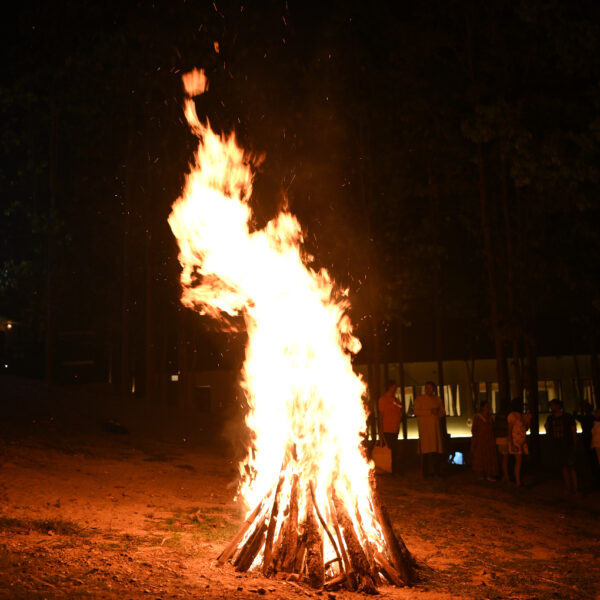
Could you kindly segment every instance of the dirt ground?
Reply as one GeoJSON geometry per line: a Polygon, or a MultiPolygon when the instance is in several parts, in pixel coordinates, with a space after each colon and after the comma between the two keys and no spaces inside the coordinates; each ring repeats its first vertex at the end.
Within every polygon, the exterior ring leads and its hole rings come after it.
{"type": "MultiPolygon", "coordinates": [[[[231,565],[217,567],[215,559],[242,523],[241,507],[234,502],[237,468],[231,445],[219,437],[219,426],[200,414],[188,415],[173,408],[145,406],[136,401],[125,407],[100,392],[77,388],[48,390],[32,382],[0,377],[0,599],[127,598],[176,599],[283,598],[359,599],[358,593],[321,591],[252,574],[237,574],[231,565]]],[[[457,598],[536,598],[600,598],[600,494],[583,475],[585,493],[577,498],[563,494],[560,480],[550,474],[528,473],[525,488],[475,480],[468,468],[448,464],[443,477],[424,481],[412,467],[402,476],[378,476],[378,485],[395,527],[416,559],[418,582],[411,588],[380,587],[380,598],[434,600],[457,598]]]]}

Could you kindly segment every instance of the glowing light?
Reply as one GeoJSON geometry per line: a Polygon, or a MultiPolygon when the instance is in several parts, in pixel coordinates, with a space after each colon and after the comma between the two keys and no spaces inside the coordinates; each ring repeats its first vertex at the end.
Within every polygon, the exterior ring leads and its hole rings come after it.
{"type": "MultiPolygon", "coordinates": [[[[295,474],[303,491],[313,485],[318,505],[328,507],[332,491],[347,505],[376,544],[381,535],[370,505],[369,464],[360,448],[367,422],[363,399],[365,384],[352,370],[351,355],[361,349],[347,314],[348,305],[347,292],[337,288],[326,270],[315,271],[302,248],[303,238],[301,227],[295,216],[284,209],[261,229],[252,229],[253,215],[248,203],[252,192],[253,176],[251,165],[257,161],[238,146],[234,135],[218,135],[198,120],[192,96],[207,88],[203,72],[197,70],[183,78],[186,89],[185,114],[192,131],[199,137],[199,145],[182,193],[173,206],[168,222],[179,244],[179,260],[181,264],[182,304],[223,321],[225,316],[242,316],[248,339],[241,381],[250,408],[245,421],[254,434],[253,443],[240,467],[240,493],[251,509],[272,490],[282,472],[290,476],[281,493],[290,495],[289,479],[295,474]]],[[[301,514],[305,507],[300,499],[301,514]]]]}

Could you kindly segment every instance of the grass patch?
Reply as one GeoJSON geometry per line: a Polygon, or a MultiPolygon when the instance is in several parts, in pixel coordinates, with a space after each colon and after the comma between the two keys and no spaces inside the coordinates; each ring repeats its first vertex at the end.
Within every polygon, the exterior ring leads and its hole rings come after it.
{"type": "Polygon", "coordinates": [[[179,533],[175,533],[170,536],[164,539],[162,543],[165,545],[175,548],[179,548],[182,544],[182,535],[179,533]]]}
{"type": "Polygon", "coordinates": [[[160,536],[150,534],[145,536],[139,536],[128,534],[117,535],[117,534],[104,535],[104,541],[98,544],[99,548],[106,551],[111,551],[126,552],[136,550],[143,546],[155,546],[160,545],[163,538],[160,536]]]}
{"type": "Polygon", "coordinates": [[[172,516],[162,520],[159,524],[160,528],[175,534],[189,534],[194,539],[200,541],[224,541],[233,537],[240,527],[241,522],[236,511],[231,510],[227,511],[220,507],[211,507],[203,509],[195,507],[187,511],[181,510],[174,511],[172,516]]]}
{"type": "Polygon", "coordinates": [[[22,519],[7,517],[0,517],[0,531],[10,531],[23,530],[28,531],[32,530],[47,534],[51,532],[60,535],[86,535],[85,530],[80,526],[74,522],[57,519],[40,520],[22,519]]]}

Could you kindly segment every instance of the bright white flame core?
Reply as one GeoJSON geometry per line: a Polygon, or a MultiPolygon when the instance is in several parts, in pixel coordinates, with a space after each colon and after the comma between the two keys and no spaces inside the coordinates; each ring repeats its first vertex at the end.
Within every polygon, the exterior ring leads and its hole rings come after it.
{"type": "Polygon", "coordinates": [[[179,243],[183,303],[218,318],[224,313],[243,316],[249,335],[241,381],[250,406],[246,422],[255,435],[254,445],[240,468],[242,479],[239,491],[251,509],[277,484],[285,458],[287,473],[296,473],[300,476],[299,489],[304,491],[312,481],[318,506],[328,507],[332,486],[351,514],[358,510],[369,537],[379,538],[370,506],[369,465],[359,448],[367,419],[362,399],[365,390],[364,382],[353,372],[350,357],[361,348],[346,314],[348,303],[344,293],[336,291],[327,271],[316,272],[308,267],[301,254],[302,235],[300,225],[294,216],[284,210],[262,229],[250,232],[251,211],[247,203],[251,193],[253,176],[244,152],[237,146],[234,136],[218,136],[206,125],[199,122],[191,95],[206,88],[204,75],[196,71],[188,80],[185,113],[191,128],[199,138],[199,146],[182,195],[174,204],[169,223],[179,243]],[[293,446],[297,460],[289,460],[289,450],[293,446]]]}

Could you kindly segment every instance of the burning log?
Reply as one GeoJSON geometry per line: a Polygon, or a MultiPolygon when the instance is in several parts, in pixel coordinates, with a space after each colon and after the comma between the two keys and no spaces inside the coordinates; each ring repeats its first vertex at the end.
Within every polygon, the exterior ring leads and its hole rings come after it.
{"type": "MultiPolygon", "coordinates": [[[[312,502],[320,522],[324,530],[327,534],[333,549],[334,549],[337,558],[333,561],[329,561],[330,565],[331,564],[336,561],[339,563],[340,569],[343,569],[344,564],[343,564],[341,555],[337,545],[328,527],[326,522],[321,513],[315,498],[314,487],[312,480],[309,485],[310,487],[310,493],[312,502]]],[[[341,539],[337,540],[341,543],[341,539]]]]}
{"type": "Polygon", "coordinates": [[[231,559],[237,571],[245,571],[251,568],[262,549],[261,571],[266,575],[307,584],[314,588],[331,590],[343,587],[349,590],[373,594],[380,583],[380,574],[396,586],[404,586],[412,581],[412,561],[405,545],[394,533],[385,509],[375,493],[372,498],[372,505],[381,527],[386,546],[383,550],[379,549],[367,538],[359,510],[354,522],[342,501],[332,491],[328,506],[327,519],[318,506],[312,481],[302,496],[305,517],[299,521],[299,477],[293,474],[287,506],[281,507],[282,472],[270,509],[266,508],[266,502],[270,495],[254,509],[232,541],[218,558],[219,565],[231,559]],[[326,538],[335,557],[325,561],[324,542],[326,538]],[[278,523],[279,532],[274,543],[278,523]]]}
{"type": "Polygon", "coordinates": [[[333,502],[330,497],[329,502],[329,508],[333,526],[335,531],[343,561],[340,565],[340,569],[344,568],[347,587],[350,590],[355,590],[355,585],[352,576],[352,569],[350,563],[343,541],[342,536],[337,519],[333,502]]]}
{"type": "Polygon", "coordinates": [[[387,578],[390,582],[398,586],[402,586],[403,582],[398,572],[380,552],[376,551],[374,555],[374,559],[380,566],[383,573],[387,578]]]}
{"type": "Polygon", "coordinates": [[[371,573],[371,569],[368,560],[362,547],[349,514],[341,501],[336,497],[333,498],[334,506],[337,518],[341,528],[352,567],[356,574],[358,586],[358,591],[372,594],[376,594],[376,585],[371,573]]]}
{"type": "Polygon", "coordinates": [[[228,545],[219,556],[217,559],[217,564],[222,565],[234,554],[239,544],[248,530],[252,525],[257,517],[263,505],[263,501],[261,501],[247,518],[242,526],[228,545]]]}
{"type": "Polygon", "coordinates": [[[295,563],[298,544],[298,474],[292,475],[292,483],[290,497],[289,510],[281,530],[281,542],[278,546],[278,554],[275,561],[277,571],[293,572],[295,563]]]}
{"type": "Polygon", "coordinates": [[[354,520],[332,486],[326,499],[327,514],[323,513],[318,504],[313,482],[309,481],[301,494],[299,474],[293,474],[287,488],[288,496],[282,505],[286,470],[283,465],[270,509],[266,504],[273,492],[273,488],[248,517],[232,541],[218,558],[219,565],[231,559],[237,571],[245,571],[251,568],[262,550],[261,569],[264,575],[306,584],[316,589],[334,590],[344,586],[348,590],[374,594],[384,579],[399,587],[412,583],[412,559],[401,538],[395,534],[388,515],[377,494],[374,477],[370,480],[371,492],[369,505],[380,527],[385,546],[380,547],[369,539],[361,512],[356,505],[354,520]],[[329,552],[336,556],[326,560],[325,540],[329,541],[329,552]]]}
{"type": "Polygon", "coordinates": [[[237,571],[247,571],[251,566],[256,556],[262,547],[265,540],[265,532],[267,528],[265,521],[266,519],[266,515],[264,515],[259,521],[253,532],[244,545],[241,551],[235,560],[234,565],[237,571]]]}
{"type": "Polygon", "coordinates": [[[303,524],[306,537],[306,568],[310,584],[313,588],[320,589],[323,585],[325,578],[325,572],[323,554],[323,539],[315,515],[315,511],[316,505],[313,501],[312,489],[311,493],[307,495],[307,510],[306,518],[303,524]]]}
{"type": "Polygon", "coordinates": [[[268,576],[272,570],[273,542],[279,506],[279,496],[282,485],[284,481],[283,471],[280,475],[279,481],[277,487],[269,520],[265,543],[265,547],[263,563],[263,575],[268,576]]]}
{"type": "Polygon", "coordinates": [[[307,542],[305,534],[300,538],[300,542],[296,556],[295,566],[294,569],[296,573],[302,573],[304,569],[305,565],[305,561],[307,553],[307,542]]]}
{"type": "Polygon", "coordinates": [[[395,568],[402,582],[406,585],[410,585],[414,579],[413,566],[413,560],[405,544],[401,537],[396,535],[393,528],[385,507],[380,500],[376,487],[375,474],[371,474],[370,479],[370,483],[372,494],[374,513],[381,527],[384,538],[395,568]]]}
{"type": "Polygon", "coordinates": [[[327,581],[324,585],[324,589],[329,590],[333,590],[339,588],[345,582],[347,578],[347,574],[342,574],[327,581]]]}
{"type": "Polygon", "coordinates": [[[361,535],[362,546],[365,552],[366,557],[368,561],[373,579],[377,582],[379,579],[378,570],[375,564],[374,554],[377,550],[373,546],[372,542],[367,537],[360,512],[356,506],[355,517],[359,527],[359,531],[361,535]]]}

